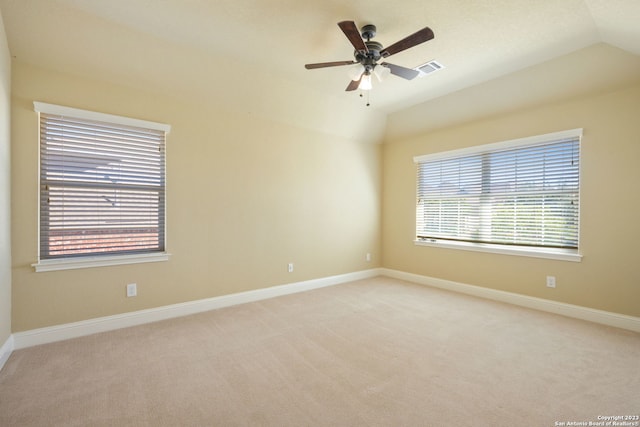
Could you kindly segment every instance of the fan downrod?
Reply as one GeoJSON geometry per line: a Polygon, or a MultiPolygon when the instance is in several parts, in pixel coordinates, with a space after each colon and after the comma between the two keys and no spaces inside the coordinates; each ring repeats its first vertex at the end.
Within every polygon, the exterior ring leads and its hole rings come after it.
{"type": "Polygon", "coordinates": [[[368,50],[367,52],[356,50],[354,52],[354,56],[357,62],[358,62],[364,66],[367,72],[371,72],[377,64],[377,62],[381,57],[381,52],[383,48],[381,43],[371,40],[376,34],[376,26],[371,24],[361,27],[361,35],[368,50]]]}

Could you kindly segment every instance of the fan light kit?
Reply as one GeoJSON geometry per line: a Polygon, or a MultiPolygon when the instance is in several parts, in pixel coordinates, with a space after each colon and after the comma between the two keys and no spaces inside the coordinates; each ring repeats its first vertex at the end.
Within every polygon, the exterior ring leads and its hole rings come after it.
{"type": "Polygon", "coordinates": [[[355,65],[349,73],[352,79],[345,91],[353,91],[357,89],[368,91],[372,86],[372,74],[381,80],[389,73],[405,79],[411,80],[420,75],[420,71],[384,62],[378,62],[382,59],[430,40],[434,38],[434,33],[430,28],[426,27],[385,48],[379,43],[371,40],[376,34],[376,27],[372,25],[366,25],[359,31],[354,21],[342,21],[337,24],[355,49],[354,54],[355,60],[305,64],[305,69],[313,69],[349,65],[355,65]]]}

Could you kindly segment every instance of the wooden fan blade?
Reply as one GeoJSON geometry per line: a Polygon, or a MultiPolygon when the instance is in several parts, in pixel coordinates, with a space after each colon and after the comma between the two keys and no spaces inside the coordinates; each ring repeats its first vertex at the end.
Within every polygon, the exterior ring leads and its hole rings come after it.
{"type": "Polygon", "coordinates": [[[379,64],[386,67],[390,69],[391,73],[395,75],[403,78],[408,80],[412,80],[420,74],[420,72],[416,70],[388,63],[383,63],[379,64]]]}
{"type": "Polygon", "coordinates": [[[408,36],[401,40],[385,48],[381,53],[382,57],[387,57],[394,54],[430,40],[434,38],[434,33],[430,28],[426,27],[413,34],[408,36]]]}
{"type": "Polygon", "coordinates": [[[365,73],[363,72],[360,76],[358,80],[352,80],[349,84],[345,90],[346,91],[352,91],[357,90],[363,77],[365,73]]]}
{"type": "Polygon", "coordinates": [[[354,21],[343,21],[338,23],[338,25],[344,33],[356,50],[361,51],[368,52],[368,49],[364,42],[360,33],[354,21]]]}
{"type": "Polygon", "coordinates": [[[305,64],[305,68],[308,69],[313,69],[330,67],[348,65],[356,64],[359,62],[353,61],[334,61],[336,62],[315,63],[309,64],[305,64]]]}

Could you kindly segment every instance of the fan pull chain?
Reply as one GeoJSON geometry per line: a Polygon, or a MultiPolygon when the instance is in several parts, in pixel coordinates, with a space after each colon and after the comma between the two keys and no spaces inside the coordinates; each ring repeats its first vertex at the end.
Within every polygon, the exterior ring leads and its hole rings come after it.
{"type": "Polygon", "coordinates": [[[361,91],[360,95],[358,95],[362,98],[364,98],[364,96],[363,92],[366,92],[366,106],[369,107],[370,105],[370,92],[372,91],[361,91]]]}

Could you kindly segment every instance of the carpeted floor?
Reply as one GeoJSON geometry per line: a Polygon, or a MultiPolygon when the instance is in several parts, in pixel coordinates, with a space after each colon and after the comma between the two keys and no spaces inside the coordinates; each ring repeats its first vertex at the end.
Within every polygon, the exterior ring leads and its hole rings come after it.
{"type": "Polygon", "coordinates": [[[599,422],[599,417],[640,415],[640,334],[385,278],[375,278],[213,311],[191,316],[15,351],[0,373],[0,426],[553,426],[571,422],[599,422]]]}

